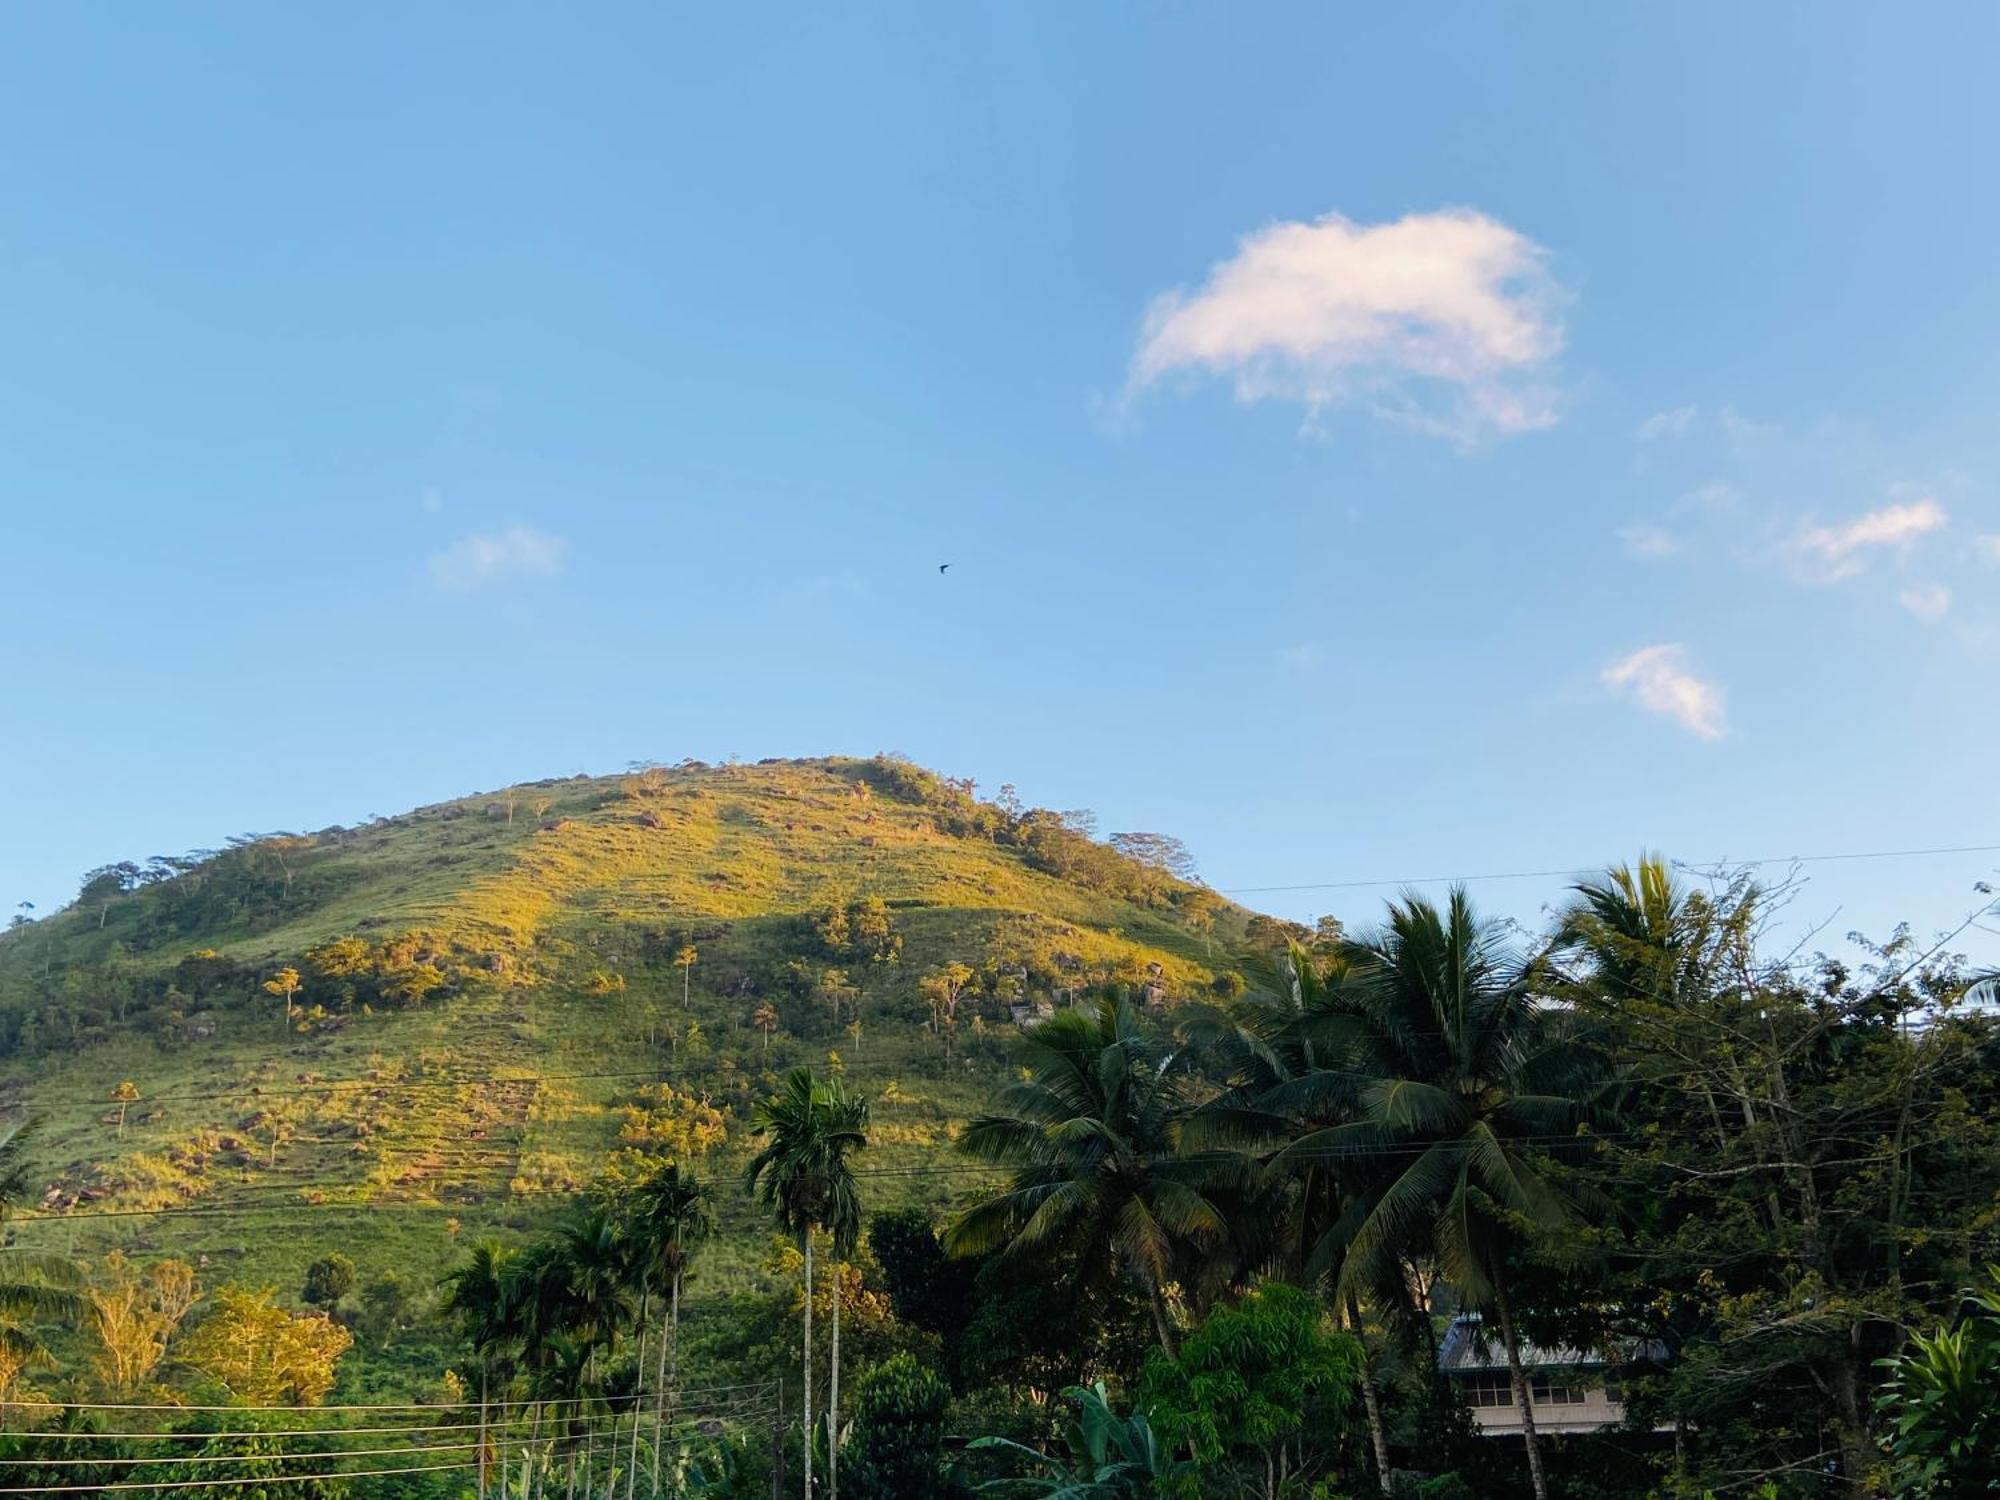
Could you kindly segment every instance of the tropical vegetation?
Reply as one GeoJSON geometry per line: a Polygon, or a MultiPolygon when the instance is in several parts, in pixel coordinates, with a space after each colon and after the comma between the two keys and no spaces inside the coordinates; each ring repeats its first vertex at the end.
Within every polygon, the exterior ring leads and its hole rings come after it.
{"type": "Polygon", "coordinates": [[[1789,890],[1645,859],[1580,882],[1539,932],[1485,920],[1465,891],[1402,896],[1353,926],[1260,918],[1201,887],[1182,848],[1156,834],[1097,839],[1087,813],[1038,811],[884,758],[683,769],[515,790],[353,830],[248,838],[206,856],[94,871],[75,907],[0,937],[0,1084],[16,1123],[0,1139],[0,1493],[344,1494],[353,1497],[752,1495],[1387,1496],[1688,1500],[1992,1494],[2000,1462],[2000,1036],[1990,995],[1944,933],[1812,953],[1770,935],[1789,890]],[[1602,1420],[1572,1421],[1584,1383],[1617,1402],[1602,1420]]]}

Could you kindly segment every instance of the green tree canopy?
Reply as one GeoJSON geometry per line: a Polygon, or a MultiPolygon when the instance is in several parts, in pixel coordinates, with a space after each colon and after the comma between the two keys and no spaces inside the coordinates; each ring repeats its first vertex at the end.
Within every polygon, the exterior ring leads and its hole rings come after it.
{"type": "Polygon", "coordinates": [[[1154,1351],[1142,1374],[1137,1397],[1164,1441],[1178,1448],[1185,1444],[1203,1470],[1205,1486],[1214,1483],[1223,1467],[1248,1468],[1253,1484],[1272,1500],[1293,1481],[1294,1445],[1309,1431],[1317,1446],[1338,1437],[1357,1398],[1362,1355],[1351,1337],[1331,1327],[1319,1302],[1295,1287],[1274,1282],[1236,1303],[1219,1307],[1183,1343],[1176,1356],[1154,1351]]]}

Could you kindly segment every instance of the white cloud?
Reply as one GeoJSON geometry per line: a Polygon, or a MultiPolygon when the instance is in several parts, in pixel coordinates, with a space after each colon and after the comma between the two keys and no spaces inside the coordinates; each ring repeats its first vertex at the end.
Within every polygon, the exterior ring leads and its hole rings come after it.
{"type": "Polygon", "coordinates": [[[1699,417],[1698,407],[1690,405],[1657,412],[1640,424],[1633,435],[1640,441],[1648,442],[1685,436],[1695,425],[1699,417]]]}
{"type": "Polygon", "coordinates": [[[1745,440],[1775,435],[1779,429],[1775,424],[1760,423],[1744,416],[1732,406],[1725,405],[1717,411],[1716,422],[1725,435],[1735,439],[1745,440]]]}
{"type": "Polygon", "coordinates": [[[1681,439],[1697,432],[1718,432],[1725,437],[1740,442],[1774,436],[1779,430],[1775,425],[1758,422],[1746,417],[1730,405],[1726,404],[1707,413],[1693,404],[1662,410],[1651,415],[1634,429],[1634,439],[1643,444],[1681,439]]]}
{"type": "Polygon", "coordinates": [[[1164,293],[1150,307],[1128,377],[1128,395],[1180,373],[1228,377],[1240,401],[1278,400],[1301,403],[1314,412],[1355,404],[1421,430],[1466,441],[1548,427],[1558,418],[1556,396],[1538,380],[1562,349],[1561,294],[1545,269],[1546,251],[1526,236],[1475,210],[1446,210],[1365,226],[1332,214],[1311,223],[1280,222],[1248,235],[1199,288],[1164,293]]]}
{"type": "Polygon", "coordinates": [[[1714,511],[1724,511],[1734,509],[1742,498],[1740,491],[1726,482],[1714,479],[1682,494],[1679,503],[1703,510],[1714,511]]]}
{"type": "Polygon", "coordinates": [[[1704,740],[1720,740],[1726,732],[1723,719],[1724,697],[1721,687],[1694,673],[1683,645],[1668,643],[1644,647],[1604,667],[1601,676],[1603,683],[1621,696],[1629,697],[1645,710],[1671,718],[1685,730],[1704,740]]]}
{"type": "Polygon", "coordinates": [[[1927,622],[1933,622],[1942,618],[1951,607],[1953,596],[1950,589],[1940,584],[1910,585],[1898,594],[1898,602],[1912,614],[1927,622]]]}
{"type": "Polygon", "coordinates": [[[1288,669],[1300,673],[1308,673],[1318,668],[1324,660],[1324,652],[1317,643],[1307,642],[1288,647],[1281,652],[1281,660],[1288,669]]]}
{"type": "Polygon", "coordinates": [[[1619,536],[1629,554],[1642,559],[1661,559],[1677,555],[1683,548],[1680,539],[1664,528],[1648,523],[1637,523],[1620,529],[1619,536]]]}
{"type": "Polygon", "coordinates": [[[1986,534],[1974,538],[1974,547],[1988,563],[2000,564],[2000,534],[1986,534]]]}
{"type": "Polygon", "coordinates": [[[1891,493],[1903,497],[1840,525],[1801,524],[1784,546],[1800,579],[1808,583],[1829,584],[1853,577],[1866,569],[1870,552],[1906,547],[1920,537],[1945,526],[1948,516],[1933,498],[1900,486],[1891,493]]]}
{"type": "Polygon", "coordinates": [[[467,591],[519,577],[553,575],[561,570],[567,545],[564,540],[525,526],[513,526],[493,536],[471,535],[461,539],[428,561],[433,580],[442,588],[453,591],[467,591]]]}

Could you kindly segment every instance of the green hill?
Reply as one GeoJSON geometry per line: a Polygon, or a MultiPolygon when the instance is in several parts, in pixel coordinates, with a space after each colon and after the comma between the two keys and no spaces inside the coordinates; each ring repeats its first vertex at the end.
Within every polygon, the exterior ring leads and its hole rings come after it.
{"type": "MultiPolygon", "coordinates": [[[[1221,984],[1267,921],[1084,834],[1082,817],[976,800],[970,787],[888,758],[650,769],[624,777],[551,780],[435,805],[363,826],[238,839],[222,850],[94,872],[75,905],[0,937],[0,1106],[39,1117],[37,1196],[9,1226],[14,1243],[89,1254],[114,1247],[193,1259],[205,1280],[268,1283],[293,1294],[309,1261],[337,1246],[370,1276],[429,1286],[460,1236],[531,1228],[592,1179],[671,1153],[727,1178],[746,1156],[749,1107],[774,1072],[798,1062],[837,1068],[875,1101],[871,1194],[879,1207],[959,1192],[966,1178],[905,1170],[943,1162],[954,1129],[1002,1075],[1016,1025],[1109,985],[1161,1004],[1221,984]]],[[[757,1280],[768,1239],[742,1195],[724,1192],[725,1243],[709,1273],[711,1290],[757,1280]]]]}

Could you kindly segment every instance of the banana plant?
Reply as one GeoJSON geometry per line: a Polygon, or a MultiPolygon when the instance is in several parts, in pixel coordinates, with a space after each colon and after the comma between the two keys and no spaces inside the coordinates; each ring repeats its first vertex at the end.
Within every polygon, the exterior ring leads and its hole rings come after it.
{"type": "Polygon", "coordinates": [[[977,1487],[980,1493],[1004,1497],[1033,1497],[1037,1500],[1133,1500],[1166,1492],[1166,1487],[1193,1470],[1188,1460],[1174,1458],[1162,1445],[1143,1411],[1122,1418],[1110,1404],[1102,1381],[1088,1387],[1072,1387],[1064,1393],[1076,1410],[1065,1431],[1067,1458],[1058,1458],[1009,1439],[990,1437],[974,1440],[969,1447],[1009,1452],[1032,1472],[989,1481],[977,1487]]]}

